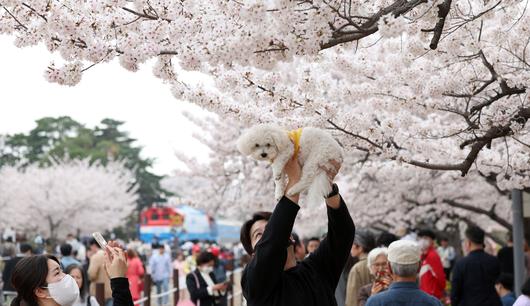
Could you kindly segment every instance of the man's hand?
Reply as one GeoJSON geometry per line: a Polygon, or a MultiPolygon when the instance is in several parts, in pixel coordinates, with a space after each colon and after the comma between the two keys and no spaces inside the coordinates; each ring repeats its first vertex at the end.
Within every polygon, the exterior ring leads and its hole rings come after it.
{"type": "Polygon", "coordinates": [[[127,258],[123,250],[119,245],[119,244],[113,241],[110,241],[107,246],[105,250],[105,268],[110,278],[112,279],[114,278],[125,277],[127,270],[127,258]]]}
{"type": "MultiPolygon", "coordinates": [[[[300,180],[302,172],[302,169],[297,159],[295,159],[291,158],[287,163],[284,168],[284,172],[285,172],[288,178],[288,183],[284,192],[285,195],[287,190],[288,190],[300,180]]],[[[288,196],[288,198],[292,201],[296,203],[298,203],[299,199],[299,194],[297,194],[292,196],[288,196]]]]}
{"type": "Polygon", "coordinates": [[[324,169],[331,183],[333,183],[334,179],[340,170],[341,166],[341,163],[337,161],[333,160],[331,160],[328,162],[332,165],[331,169],[330,167],[322,167],[322,169],[324,169]]]}
{"type": "MultiPolygon", "coordinates": [[[[341,165],[341,163],[334,160],[330,160],[329,162],[332,166],[331,168],[329,167],[322,167],[322,168],[326,173],[330,181],[330,184],[332,184],[334,179],[338,173],[340,169],[341,165]]],[[[330,207],[334,209],[336,209],[340,207],[340,195],[338,194],[330,198],[326,199],[326,204],[330,207]]]]}

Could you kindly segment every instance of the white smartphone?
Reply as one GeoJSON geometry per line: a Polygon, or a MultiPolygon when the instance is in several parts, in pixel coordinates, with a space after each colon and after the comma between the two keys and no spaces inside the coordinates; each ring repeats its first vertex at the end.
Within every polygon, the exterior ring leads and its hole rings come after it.
{"type": "Polygon", "coordinates": [[[96,232],[95,231],[92,235],[93,237],[102,249],[105,249],[107,245],[107,243],[106,241],[101,234],[102,233],[96,232]]]}

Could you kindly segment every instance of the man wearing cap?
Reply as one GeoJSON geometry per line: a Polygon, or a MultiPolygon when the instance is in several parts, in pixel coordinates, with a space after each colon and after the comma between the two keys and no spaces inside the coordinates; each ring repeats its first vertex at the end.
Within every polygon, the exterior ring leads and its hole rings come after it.
{"type": "Polygon", "coordinates": [[[457,262],[453,270],[452,275],[451,305],[456,306],[478,305],[485,306],[501,306],[502,304],[500,299],[496,292],[495,283],[500,274],[500,265],[496,257],[490,255],[484,252],[484,238],[485,234],[483,230],[477,227],[471,226],[465,232],[465,237],[463,245],[465,251],[468,255],[457,262]]]}
{"type": "Polygon", "coordinates": [[[388,249],[388,254],[389,268],[392,275],[393,281],[388,290],[373,296],[368,299],[366,306],[406,306],[411,305],[434,306],[442,306],[441,302],[437,299],[420,290],[417,284],[417,276],[420,268],[421,252],[419,246],[416,242],[407,240],[402,240],[391,243],[388,249]]]}
{"type": "Polygon", "coordinates": [[[418,242],[422,251],[421,260],[421,266],[419,275],[420,279],[420,289],[429,294],[439,299],[443,297],[446,285],[446,277],[440,257],[434,248],[434,243],[436,236],[432,230],[426,229],[418,231],[418,242]]]}

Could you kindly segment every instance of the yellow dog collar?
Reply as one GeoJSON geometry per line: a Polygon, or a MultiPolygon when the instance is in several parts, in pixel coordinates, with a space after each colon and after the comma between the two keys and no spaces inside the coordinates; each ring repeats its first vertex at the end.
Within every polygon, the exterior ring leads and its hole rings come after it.
{"type": "Polygon", "coordinates": [[[290,139],[294,144],[294,151],[293,158],[297,159],[300,148],[300,141],[302,133],[302,128],[298,128],[300,129],[293,130],[288,132],[288,135],[290,139]]]}

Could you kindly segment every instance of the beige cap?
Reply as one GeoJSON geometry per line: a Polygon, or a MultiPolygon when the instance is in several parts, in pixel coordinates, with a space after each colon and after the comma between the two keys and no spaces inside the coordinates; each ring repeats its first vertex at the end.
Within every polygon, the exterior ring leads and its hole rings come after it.
{"type": "Polygon", "coordinates": [[[390,244],[388,250],[388,261],[390,262],[404,265],[418,263],[420,260],[421,251],[419,246],[416,242],[408,240],[399,240],[390,244]]]}

